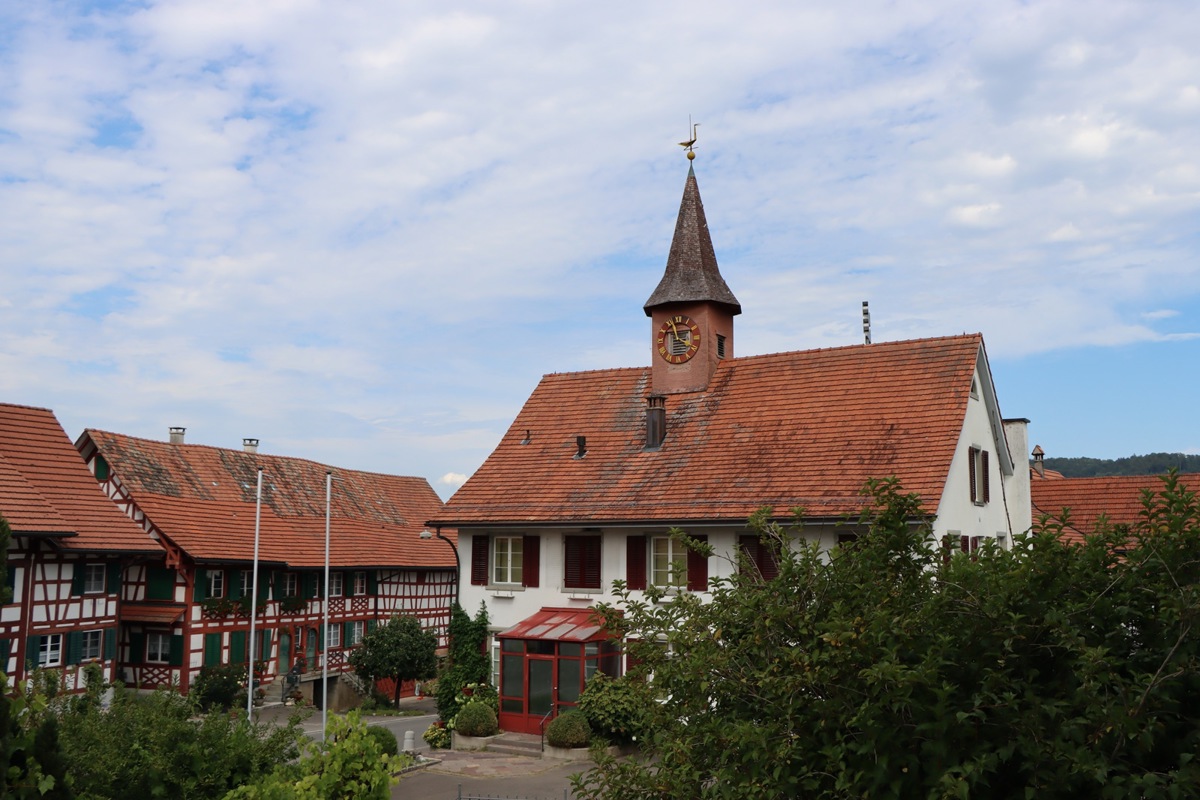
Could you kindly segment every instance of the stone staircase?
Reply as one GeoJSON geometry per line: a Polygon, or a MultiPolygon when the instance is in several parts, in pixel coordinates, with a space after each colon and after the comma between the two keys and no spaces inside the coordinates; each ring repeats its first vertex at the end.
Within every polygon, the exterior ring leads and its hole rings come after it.
{"type": "Polygon", "coordinates": [[[541,737],[532,734],[516,733],[503,733],[488,743],[487,748],[488,752],[537,758],[542,758],[541,737]]]}

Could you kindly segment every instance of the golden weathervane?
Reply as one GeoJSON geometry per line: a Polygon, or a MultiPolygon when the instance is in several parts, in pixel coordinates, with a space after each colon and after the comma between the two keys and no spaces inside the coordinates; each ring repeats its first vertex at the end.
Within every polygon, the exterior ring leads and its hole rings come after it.
{"type": "Polygon", "coordinates": [[[695,142],[697,141],[697,134],[696,130],[700,123],[692,123],[690,116],[689,119],[690,131],[691,139],[677,143],[686,149],[687,153],[687,158],[692,161],[695,158],[694,149],[695,142]]]}

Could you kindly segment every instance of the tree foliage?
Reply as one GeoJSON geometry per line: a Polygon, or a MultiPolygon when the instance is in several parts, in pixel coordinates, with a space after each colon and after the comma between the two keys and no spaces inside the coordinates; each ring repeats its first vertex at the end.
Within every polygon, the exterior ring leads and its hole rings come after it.
{"type": "Polygon", "coordinates": [[[433,631],[424,629],[417,617],[405,616],[393,616],[389,621],[366,633],[360,646],[350,653],[350,664],[359,676],[369,683],[389,678],[395,681],[393,704],[398,704],[402,680],[422,680],[431,678],[436,674],[437,666],[436,652],[437,636],[433,631]]]}
{"type": "Polygon", "coordinates": [[[297,764],[280,767],[268,777],[230,792],[225,796],[225,800],[387,800],[394,774],[411,762],[407,756],[386,755],[380,741],[363,722],[356,711],[347,715],[329,717],[326,741],[306,743],[304,754],[297,764]]]}
{"type": "Polygon", "coordinates": [[[1192,454],[1159,452],[1113,459],[1102,459],[1086,457],[1066,457],[1044,458],[1045,468],[1061,472],[1066,477],[1082,477],[1140,475],[1161,475],[1173,469],[1183,472],[1200,472],[1200,455],[1192,454]]]}
{"type": "Polygon", "coordinates": [[[1200,778],[1200,517],[1195,496],[1170,475],[1159,492],[1146,496],[1142,522],[1132,529],[1102,529],[1080,546],[1063,544],[1055,535],[1061,522],[1043,521],[1042,534],[1017,538],[1010,552],[987,547],[975,557],[945,553],[934,543],[916,497],[904,494],[894,479],[868,484],[874,503],[857,544],[826,553],[761,515],[751,523],[761,536],[782,552],[779,577],[765,583],[750,569],[715,581],[708,604],[691,594],[637,599],[617,584],[625,612],[605,611],[609,624],[624,634],[640,675],[660,702],[650,704],[649,749],[645,760],[604,760],[578,781],[577,795],[586,798],[813,798],[912,797],[1168,798],[1192,796],[1200,778]]]}
{"type": "Polygon", "coordinates": [[[437,708],[440,719],[447,722],[453,719],[468,699],[462,695],[462,689],[469,684],[491,684],[491,665],[486,648],[489,620],[485,604],[481,602],[479,611],[473,619],[457,604],[453,605],[448,629],[449,647],[448,657],[439,674],[436,695],[437,708]]]}

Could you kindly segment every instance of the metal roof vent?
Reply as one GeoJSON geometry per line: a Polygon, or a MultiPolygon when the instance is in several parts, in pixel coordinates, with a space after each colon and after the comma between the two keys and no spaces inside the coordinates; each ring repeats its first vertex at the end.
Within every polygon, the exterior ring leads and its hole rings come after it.
{"type": "Polygon", "coordinates": [[[576,437],[576,441],[577,451],[573,458],[580,459],[586,455],[587,450],[586,443],[586,437],[581,435],[576,437]]]}
{"type": "Polygon", "coordinates": [[[172,444],[183,444],[185,441],[185,437],[186,427],[169,427],[169,442],[172,444]]]}
{"type": "Polygon", "coordinates": [[[251,453],[257,453],[258,451],[259,439],[255,438],[243,438],[243,446],[244,452],[251,453]]]}
{"type": "Polygon", "coordinates": [[[665,397],[660,395],[652,395],[647,398],[646,423],[646,440],[644,450],[658,450],[665,438],[665,397]]]}

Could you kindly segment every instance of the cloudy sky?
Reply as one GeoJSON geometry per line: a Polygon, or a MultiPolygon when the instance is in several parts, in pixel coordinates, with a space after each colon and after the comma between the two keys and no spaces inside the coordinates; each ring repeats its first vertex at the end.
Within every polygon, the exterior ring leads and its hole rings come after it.
{"type": "Polygon", "coordinates": [[[239,447],[242,437],[260,437],[263,450],[347,467],[425,476],[445,498],[483,461],[543,373],[650,363],[650,326],[641,308],[661,275],[687,170],[681,147],[690,117],[700,123],[696,170],[722,272],[742,305],[738,355],[860,343],[862,300],[870,300],[875,341],[982,331],[1005,415],[1031,418],[1031,439],[1051,455],[1112,457],[1163,450],[1200,452],[1195,406],[1200,385],[1200,6],[1189,0],[750,2],[431,2],[383,0],[168,0],[164,2],[40,2],[0,3],[0,401],[52,407],[72,438],[88,426],[163,440],[170,425],[187,426],[188,442],[239,447]]]}

